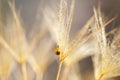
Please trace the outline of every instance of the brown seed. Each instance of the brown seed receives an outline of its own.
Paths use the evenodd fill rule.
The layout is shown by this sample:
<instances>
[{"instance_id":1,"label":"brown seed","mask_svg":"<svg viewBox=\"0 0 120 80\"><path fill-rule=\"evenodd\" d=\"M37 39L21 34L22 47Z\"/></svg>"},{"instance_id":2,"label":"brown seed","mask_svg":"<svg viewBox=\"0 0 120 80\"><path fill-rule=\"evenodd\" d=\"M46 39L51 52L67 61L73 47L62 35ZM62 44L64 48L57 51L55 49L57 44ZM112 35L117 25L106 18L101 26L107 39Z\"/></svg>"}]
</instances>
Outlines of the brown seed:
<instances>
[{"instance_id":1,"label":"brown seed","mask_svg":"<svg viewBox=\"0 0 120 80\"><path fill-rule=\"evenodd\" d=\"M54 52L56 55L60 55L59 46L57 46L54 50Z\"/></svg>"}]
</instances>

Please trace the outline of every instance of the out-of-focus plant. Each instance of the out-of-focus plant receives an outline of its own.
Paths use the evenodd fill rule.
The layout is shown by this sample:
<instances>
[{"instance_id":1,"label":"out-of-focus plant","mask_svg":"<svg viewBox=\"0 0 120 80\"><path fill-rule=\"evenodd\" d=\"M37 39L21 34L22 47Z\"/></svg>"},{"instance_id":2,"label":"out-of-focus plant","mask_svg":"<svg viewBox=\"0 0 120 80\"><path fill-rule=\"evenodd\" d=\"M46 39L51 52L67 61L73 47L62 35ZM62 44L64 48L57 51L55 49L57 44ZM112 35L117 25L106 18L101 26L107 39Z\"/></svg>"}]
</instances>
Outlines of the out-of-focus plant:
<instances>
[{"instance_id":1,"label":"out-of-focus plant","mask_svg":"<svg viewBox=\"0 0 120 80\"><path fill-rule=\"evenodd\" d=\"M53 41L49 36L46 28L45 27L41 27L41 29L39 33L37 35L33 36L32 40L29 42L26 36L25 31L22 25L20 17L15 8L15 7L14 3L8 2L11 10L12 18L10 17L9 16L7 25L2 24L2 21L0 21L0 31L1 29L0 36L0 47L1 51L0 56L0 78L5 77L7 77L8 74L10 74L10 70L11 66L13 60L17 62L21 66L22 74L20 78L20 80L27 80L29 79L28 75L29 71L27 69L27 62L32 67L34 72L36 72L36 75L42 74L43 75L45 70L50 63L55 59L53 58L51 58L51 50L53 45L54 45ZM42 40L43 36L45 38ZM8 40L6 39L7 37L8 39ZM5 38L4 36L5 33ZM47 48L46 46L47 44ZM19 76L18 74L17 76ZM7 21L7 18L6 19ZM46 43L47 42L49 43Z\"/></svg>"},{"instance_id":2,"label":"out-of-focus plant","mask_svg":"<svg viewBox=\"0 0 120 80\"><path fill-rule=\"evenodd\" d=\"M119 53L119 47L116 45L119 45L118 31L117 34L115 34L113 39L109 38L107 40L106 36L111 35L105 32L105 28L101 28L103 29L98 33L97 33L95 38L97 42L97 44L96 53L94 57L95 71L95 76L96 80L104 80L104 79L106 80L106 78L113 77L113 75L108 75L112 73L113 73L115 77L115 74L112 72L117 71L118 71L117 74L119 74L119 58L118 58L120 54ZM93 29L98 29L102 27L106 22L105 23L105 18L102 14L99 8L98 10L94 9L95 19L95 28Z\"/></svg>"}]
</instances>

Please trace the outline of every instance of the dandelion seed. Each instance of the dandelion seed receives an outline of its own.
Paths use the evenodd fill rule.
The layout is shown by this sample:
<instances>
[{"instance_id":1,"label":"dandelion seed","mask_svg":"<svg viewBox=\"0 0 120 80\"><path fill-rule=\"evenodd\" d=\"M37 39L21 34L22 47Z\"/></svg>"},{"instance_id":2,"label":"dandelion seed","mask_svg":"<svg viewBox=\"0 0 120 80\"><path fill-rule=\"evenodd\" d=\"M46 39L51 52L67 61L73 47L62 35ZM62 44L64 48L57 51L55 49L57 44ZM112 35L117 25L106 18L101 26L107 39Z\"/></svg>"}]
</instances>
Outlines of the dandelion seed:
<instances>
[{"instance_id":1,"label":"dandelion seed","mask_svg":"<svg viewBox=\"0 0 120 80\"><path fill-rule=\"evenodd\" d=\"M46 9L44 13L45 13L44 18L45 16L45 20L48 24L48 27L53 37L54 36L55 36L58 47L59 45L59 50L57 46L55 49L55 54L60 53L59 60L60 58L60 63L59 68L61 68L61 64L63 63L65 59L73 53L74 53L75 50L78 49L79 46L81 46L93 36L103 28L107 26L105 25L108 25L113 19L107 22L105 22L107 23L103 25L102 28L100 28L92 33L90 32L88 32L88 30L90 26L93 22L94 20L94 16L92 17L91 18L88 22L80 31L72 40L71 43L69 39L70 35L69 35L71 27L72 22L73 12L74 8L75 0L72 0L71 2L70 11L69 9L69 14L67 14L67 1L65 0L61 0L60 3L59 15L57 15L49 9ZM58 74L56 80L58 80L59 76L60 69L58 69ZM45 14L49 12L51 14ZM67 16L69 17L66 17ZM51 19L53 20L50 20Z\"/></svg>"},{"instance_id":2,"label":"dandelion seed","mask_svg":"<svg viewBox=\"0 0 120 80\"><path fill-rule=\"evenodd\" d=\"M111 72L112 72L119 69L119 63L115 63L120 61L119 60L118 58L117 60L117 56L119 56L119 52L116 52L116 50L110 47L108 43L107 42L105 30L105 28L103 28L100 32L96 34L98 36L96 37L98 42L98 47L97 45L98 49L97 49L94 59L95 59L94 63L95 61L95 74L96 80L100 80L108 78L107 75L108 74ZM99 8L97 13L97 10L94 9L96 24L96 29L98 29L103 26L104 22L105 23L103 20L103 16L102 18L100 10ZM114 42L114 39L113 40Z\"/></svg>"}]
</instances>

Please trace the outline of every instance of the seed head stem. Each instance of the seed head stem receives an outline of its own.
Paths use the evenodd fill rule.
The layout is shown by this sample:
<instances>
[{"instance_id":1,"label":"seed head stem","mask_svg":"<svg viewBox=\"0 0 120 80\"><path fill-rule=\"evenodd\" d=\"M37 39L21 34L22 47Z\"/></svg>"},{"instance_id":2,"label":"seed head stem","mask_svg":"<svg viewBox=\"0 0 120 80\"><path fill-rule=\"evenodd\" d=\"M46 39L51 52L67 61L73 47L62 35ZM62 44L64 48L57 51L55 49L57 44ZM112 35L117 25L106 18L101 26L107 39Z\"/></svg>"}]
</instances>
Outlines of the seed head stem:
<instances>
[{"instance_id":1,"label":"seed head stem","mask_svg":"<svg viewBox=\"0 0 120 80\"><path fill-rule=\"evenodd\" d=\"M60 62L58 69L56 80L59 80L60 76L61 69L62 65L63 62Z\"/></svg>"}]
</instances>

